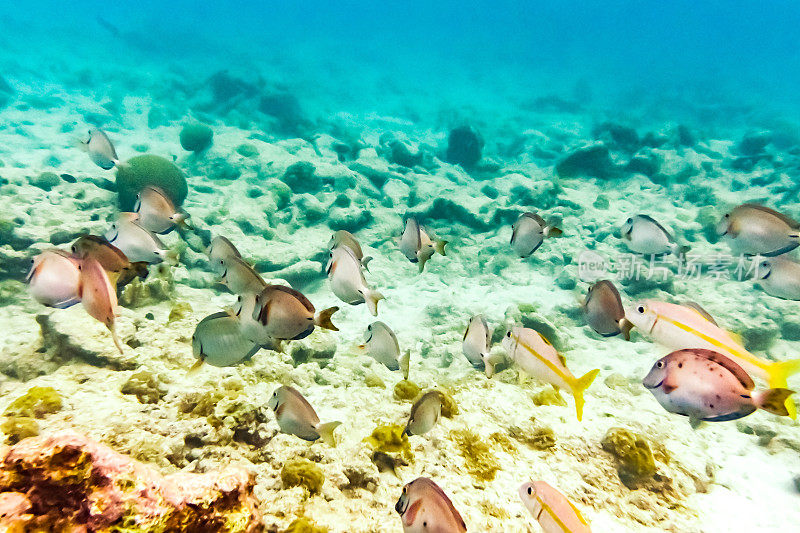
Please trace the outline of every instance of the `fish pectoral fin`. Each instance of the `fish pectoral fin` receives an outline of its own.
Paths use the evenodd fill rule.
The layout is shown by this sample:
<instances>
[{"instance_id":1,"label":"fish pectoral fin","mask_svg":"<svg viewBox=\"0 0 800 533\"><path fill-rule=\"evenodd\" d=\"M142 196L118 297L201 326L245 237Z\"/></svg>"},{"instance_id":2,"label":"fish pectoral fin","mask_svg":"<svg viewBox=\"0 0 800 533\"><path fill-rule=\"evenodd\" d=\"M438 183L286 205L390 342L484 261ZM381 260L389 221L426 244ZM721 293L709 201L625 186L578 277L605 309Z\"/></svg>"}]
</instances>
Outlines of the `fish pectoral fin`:
<instances>
[{"instance_id":1,"label":"fish pectoral fin","mask_svg":"<svg viewBox=\"0 0 800 533\"><path fill-rule=\"evenodd\" d=\"M690 427L694 430L696 430L703 425L703 420L697 418L692 416L693 417L689 417L689 421Z\"/></svg>"},{"instance_id":2,"label":"fish pectoral fin","mask_svg":"<svg viewBox=\"0 0 800 533\"><path fill-rule=\"evenodd\" d=\"M621 332L623 336L626 341L630 341L631 338L630 334L631 330L635 327L633 323L623 317L618 324Z\"/></svg>"},{"instance_id":3,"label":"fish pectoral fin","mask_svg":"<svg viewBox=\"0 0 800 533\"><path fill-rule=\"evenodd\" d=\"M201 356L187 372L187 376L193 376L199 373L202 368L203 368L204 364L204 358L202 357Z\"/></svg>"}]
</instances>

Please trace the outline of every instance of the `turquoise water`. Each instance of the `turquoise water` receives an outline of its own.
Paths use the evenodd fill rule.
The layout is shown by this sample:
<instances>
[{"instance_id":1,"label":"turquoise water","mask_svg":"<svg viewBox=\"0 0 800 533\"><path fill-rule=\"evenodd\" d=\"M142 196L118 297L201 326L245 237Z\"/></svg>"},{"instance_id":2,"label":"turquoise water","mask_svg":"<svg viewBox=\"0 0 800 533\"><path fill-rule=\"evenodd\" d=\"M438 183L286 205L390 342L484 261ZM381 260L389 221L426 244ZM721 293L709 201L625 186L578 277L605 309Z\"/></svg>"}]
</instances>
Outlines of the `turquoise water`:
<instances>
[{"instance_id":1,"label":"turquoise water","mask_svg":"<svg viewBox=\"0 0 800 533\"><path fill-rule=\"evenodd\" d=\"M800 519L800 431L785 393L761 410L762 390L800 387L792 362L800 351L800 269L796 262L800 152L798 27L800 11L795 3L512 2L229 2L50 3L0 6L0 317L0 406L5 444L46 442L70 430L152 467L158 475L215 473L227 468L246 469L249 519L166 527L178 531L297 531L304 520L331 531L423 531L401 496L409 481L431 478L451 500L420 492L441 531L459 531L455 508L469 531L559 531L547 518L551 512L571 531L791 531ZM86 516L43 501L27 483L0 477L0 494L26 493L31 513L0 515L2 526L59 531L59 522L86 525ZM706 348L719 355L691 353L690 363L715 369L712 377L645 378L673 351ZM165 528L134 510L120 519L98 512L94 532L135 520L140 532ZM321 488L295 486L289 471L302 457L325 478ZM542 515L520 485L541 480L557 492ZM59 401L31 411L19 406L33 387L50 387ZM287 399L271 400L280 386L294 387L313 407L314 415ZM611 280L620 298L598 296L600 279ZM358 239L360 252L349 240L330 242L343 229ZM231 511L216 503L210 511L229 518ZM743 203L775 210L735 211ZM623 316L635 326L625 341ZM75 490L56 482L56 494Z\"/></svg>"}]
</instances>

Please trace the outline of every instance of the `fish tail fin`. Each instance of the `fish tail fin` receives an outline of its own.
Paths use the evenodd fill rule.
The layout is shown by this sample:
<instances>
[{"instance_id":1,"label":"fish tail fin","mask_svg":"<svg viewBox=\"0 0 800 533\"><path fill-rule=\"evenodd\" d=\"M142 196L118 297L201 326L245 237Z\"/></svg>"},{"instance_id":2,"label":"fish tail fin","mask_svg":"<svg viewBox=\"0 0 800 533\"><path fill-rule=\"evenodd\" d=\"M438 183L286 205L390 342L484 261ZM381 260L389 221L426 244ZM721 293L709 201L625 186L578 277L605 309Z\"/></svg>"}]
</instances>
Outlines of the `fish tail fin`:
<instances>
[{"instance_id":1,"label":"fish tail fin","mask_svg":"<svg viewBox=\"0 0 800 533\"><path fill-rule=\"evenodd\" d=\"M194 228L189 221L189 217L187 213L178 213L173 216L173 221L180 229L185 230L193 230Z\"/></svg>"},{"instance_id":2,"label":"fish tail fin","mask_svg":"<svg viewBox=\"0 0 800 533\"><path fill-rule=\"evenodd\" d=\"M631 330L635 327L634 324L623 317L619 322L619 326L622 334L626 341L630 341L630 334Z\"/></svg>"},{"instance_id":3,"label":"fish tail fin","mask_svg":"<svg viewBox=\"0 0 800 533\"><path fill-rule=\"evenodd\" d=\"M187 372L187 377L195 376L200 372L204 365L204 358L199 358L192 366Z\"/></svg>"},{"instance_id":4,"label":"fish tail fin","mask_svg":"<svg viewBox=\"0 0 800 533\"><path fill-rule=\"evenodd\" d=\"M788 376L792 375L800 371L800 359L789 360L773 363L766 369L768 376L768 386L775 389L786 388ZM786 398L785 405L789 417L794 420L797 416L797 408L792 398Z\"/></svg>"},{"instance_id":5,"label":"fish tail fin","mask_svg":"<svg viewBox=\"0 0 800 533\"><path fill-rule=\"evenodd\" d=\"M545 237L558 237L562 235L563 234L563 230L558 227L549 225L544 228L544 233Z\"/></svg>"},{"instance_id":6,"label":"fish tail fin","mask_svg":"<svg viewBox=\"0 0 800 533\"><path fill-rule=\"evenodd\" d=\"M112 322L107 326L112 336L113 341L117 349L119 350L120 354L125 354L119 337L116 331L115 323Z\"/></svg>"},{"instance_id":7,"label":"fish tail fin","mask_svg":"<svg viewBox=\"0 0 800 533\"><path fill-rule=\"evenodd\" d=\"M368 266L369 262L373 260L373 257L369 256L364 256L361 261L362 267L368 272L370 271L369 270Z\"/></svg>"},{"instance_id":8,"label":"fish tail fin","mask_svg":"<svg viewBox=\"0 0 800 533\"><path fill-rule=\"evenodd\" d=\"M365 291L364 296L365 302L372 316L377 316L378 312L378 302L385 298L380 292L373 290L369 289Z\"/></svg>"},{"instance_id":9,"label":"fish tail fin","mask_svg":"<svg viewBox=\"0 0 800 533\"><path fill-rule=\"evenodd\" d=\"M496 371L496 366L504 361L505 357L501 354L482 353L481 356L484 363L485 370L485 374L487 378L491 378L495 375Z\"/></svg>"},{"instance_id":10,"label":"fish tail fin","mask_svg":"<svg viewBox=\"0 0 800 533\"><path fill-rule=\"evenodd\" d=\"M172 266L177 266L179 263L180 255L177 250L168 250L164 255L164 260Z\"/></svg>"},{"instance_id":11,"label":"fish tail fin","mask_svg":"<svg viewBox=\"0 0 800 533\"><path fill-rule=\"evenodd\" d=\"M685 260L686 256L690 250L690 247L686 245L679 245L676 243L672 243L671 248L672 253L680 259L681 261Z\"/></svg>"},{"instance_id":12,"label":"fish tail fin","mask_svg":"<svg viewBox=\"0 0 800 533\"><path fill-rule=\"evenodd\" d=\"M323 310L318 313L314 318L314 323L318 326L322 328L327 329L334 331L338 331L338 328L331 322L331 317L335 312L339 310L339 306L335 306Z\"/></svg>"},{"instance_id":13,"label":"fish tail fin","mask_svg":"<svg viewBox=\"0 0 800 533\"><path fill-rule=\"evenodd\" d=\"M595 369L588 372L581 377L576 379L571 385L573 395L575 403L577 417L578 421L582 420L584 401L583 393L592 383L601 369Z\"/></svg>"},{"instance_id":14,"label":"fish tail fin","mask_svg":"<svg viewBox=\"0 0 800 533\"><path fill-rule=\"evenodd\" d=\"M756 406L769 412L781 416L789 416L788 404L787 399L795 392L785 388L772 388L767 390L754 391L751 395Z\"/></svg>"},{"instance_id":15,"label":"fish tail fin","mask_svg":"<svg viewBox=\"0 0 800 533\"><path fill-rule=\"evenodd\" d=\"M411 351L406 349L406 352L400 356L398 360L400 369L402 371L404 379L408 380L410 369L410 361Z\"/></svg>"},{"instance_id":16,"label":"fish tail fin","mask_svg":"<svg viewBox=\"0 0 800 533\"><path fill-rule=\"evenodd\" d=\"M336 447L336 442L335 437L333 433L336 428L342 423L335 420L335 422L323 423L317 425L316 429L320 436L323 441L327 444L332 447Z\"/></svg>"},{"instance_id":17,"label":"fish tail fin","mask_svg":"<svg viewBox=\"0 0 800 533\"><path fill-rule=\"evenodd\" d=\"M445 247L448 243L448 241L442 240L436 240L434 243L435 251L441 255L446 257L446 252Z\"/></svg>"}]
</instances>

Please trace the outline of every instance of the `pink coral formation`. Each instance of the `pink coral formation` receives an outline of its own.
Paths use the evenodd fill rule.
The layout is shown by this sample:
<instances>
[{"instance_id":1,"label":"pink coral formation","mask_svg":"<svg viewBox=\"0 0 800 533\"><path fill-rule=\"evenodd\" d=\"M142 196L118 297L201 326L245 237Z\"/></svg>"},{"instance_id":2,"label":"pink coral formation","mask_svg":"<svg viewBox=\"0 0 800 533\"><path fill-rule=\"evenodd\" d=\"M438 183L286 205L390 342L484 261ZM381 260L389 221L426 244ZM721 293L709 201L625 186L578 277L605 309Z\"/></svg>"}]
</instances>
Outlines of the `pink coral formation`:
<instances>
[{"instance_id":1,"label":"pink coral formation","mask_svg":"<svg viewBox=\"0 0 800 533\"><path fill-rule=\"evenodd\" d=\"M256 533L262 531L263 527L255 498L252 494L253 478L246 470L236 467L202 474L180 473L162 476L154 468L134 460L75 432L65 431L42 437L28 438L11 447L0 447L0 531L154 531L187 532L191 531Z\"/></svg>"}]
</instances>

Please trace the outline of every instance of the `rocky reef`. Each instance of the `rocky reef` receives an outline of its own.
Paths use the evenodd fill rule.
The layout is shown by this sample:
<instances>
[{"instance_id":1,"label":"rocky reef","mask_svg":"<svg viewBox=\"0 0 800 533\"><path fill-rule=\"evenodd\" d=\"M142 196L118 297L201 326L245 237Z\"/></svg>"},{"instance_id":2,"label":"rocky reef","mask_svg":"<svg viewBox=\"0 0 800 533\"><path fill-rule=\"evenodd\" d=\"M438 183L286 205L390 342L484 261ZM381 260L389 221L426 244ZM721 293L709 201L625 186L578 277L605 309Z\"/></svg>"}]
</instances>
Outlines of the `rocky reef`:
<instances>
[{"instance_id":1,"label":"rocky reef","mask_svg":"<svg viewBox=\"0 0 800 533\"><path fill-rule=\"evenodd\" d=\"M48 436L27 439L11 447L0 449L0 522L12 531L169 531L180 532L209 531L252 533L264 531L252 493L253 477L243 469L232 467L222 471L202 474L178 473L162 476L154 468L135 461L79 434L72 432L59 432Z\"/></svg>"}]
</instances>

